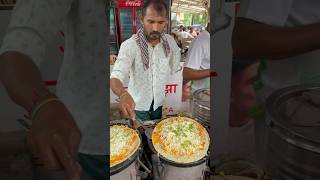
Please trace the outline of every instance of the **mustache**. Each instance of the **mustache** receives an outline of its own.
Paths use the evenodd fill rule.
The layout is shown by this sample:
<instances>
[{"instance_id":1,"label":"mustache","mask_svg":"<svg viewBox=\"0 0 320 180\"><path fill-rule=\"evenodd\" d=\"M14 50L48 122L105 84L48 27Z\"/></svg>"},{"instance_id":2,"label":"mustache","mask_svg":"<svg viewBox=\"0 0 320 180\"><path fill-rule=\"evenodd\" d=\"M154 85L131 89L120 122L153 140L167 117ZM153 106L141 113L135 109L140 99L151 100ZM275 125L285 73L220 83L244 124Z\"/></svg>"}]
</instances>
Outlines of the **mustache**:
<instances>
[{"instance_id":1,"label":"mustache","mask_svg":"<svg viewBox=\"0 0 320 180\"><path fill-rule=\"evenodd\" d=\"M157 36L160 36L161 34L162 33L155 31L153 31L149 33L149 36L155 36L153 35Z\"/></svg>"}]
</instances>

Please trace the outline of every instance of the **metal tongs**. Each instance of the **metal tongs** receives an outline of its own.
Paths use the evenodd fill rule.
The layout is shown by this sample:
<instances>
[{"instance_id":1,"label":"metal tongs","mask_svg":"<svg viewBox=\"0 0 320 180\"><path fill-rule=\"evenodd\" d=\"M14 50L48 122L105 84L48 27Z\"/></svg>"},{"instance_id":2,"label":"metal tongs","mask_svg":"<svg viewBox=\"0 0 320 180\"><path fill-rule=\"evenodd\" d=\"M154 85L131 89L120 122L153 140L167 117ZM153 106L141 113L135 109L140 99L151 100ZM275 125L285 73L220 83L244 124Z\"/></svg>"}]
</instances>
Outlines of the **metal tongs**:
<instances>
[{"instance_id":1,"label":"metal tongs","mask_svg":"<svg viewBox=\"0 0 320 180\"><path fill-rule=\"evenodd\" d=\"M135 129L139 131L141 134L145 134L148 139L151 139L152 131L152 129L147 127L144 124L143 126L142 120L129 118L128 121L129 119L129 124Z\"/></svg>"}]
</instances>

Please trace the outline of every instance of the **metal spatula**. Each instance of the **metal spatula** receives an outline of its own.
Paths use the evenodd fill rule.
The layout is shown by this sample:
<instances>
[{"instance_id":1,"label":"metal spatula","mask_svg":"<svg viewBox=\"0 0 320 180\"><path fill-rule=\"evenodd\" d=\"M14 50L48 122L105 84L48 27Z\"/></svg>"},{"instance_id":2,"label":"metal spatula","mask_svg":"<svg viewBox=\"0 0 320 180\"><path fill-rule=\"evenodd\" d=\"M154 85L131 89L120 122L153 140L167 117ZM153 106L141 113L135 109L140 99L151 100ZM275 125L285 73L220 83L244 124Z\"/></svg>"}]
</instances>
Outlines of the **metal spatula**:
<instances>
[{"instance_id":1,"label":"metal spatula","mask_svg":"<svg viewBox=\"0 0 320 180\"><path fill-rule=\"evenodd\" d=\"M141 133L146 135L148 139L151 139L152 133L153 129L152 131L152 128L147 127L142 124L141 121L142 120L134 119L129 119L131 124L133 128L137 130Z\"/></svg>"}]
</instances>

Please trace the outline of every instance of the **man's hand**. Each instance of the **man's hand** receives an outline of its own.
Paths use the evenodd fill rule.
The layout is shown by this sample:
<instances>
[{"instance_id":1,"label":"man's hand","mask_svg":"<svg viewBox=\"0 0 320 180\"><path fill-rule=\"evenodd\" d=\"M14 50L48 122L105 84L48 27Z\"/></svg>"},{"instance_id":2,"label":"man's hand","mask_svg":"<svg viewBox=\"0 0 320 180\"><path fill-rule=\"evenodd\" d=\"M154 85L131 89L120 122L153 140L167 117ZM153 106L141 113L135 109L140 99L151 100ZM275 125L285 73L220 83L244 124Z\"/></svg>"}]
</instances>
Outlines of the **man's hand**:
<instances>
[{"instance_id":1,"label":"man's hand","mask_svg":"<svg viewBox=\"0 0 320 180\"><path fill-rule=\"evenodd\" d=\"M30 132L28 141L31 149L32 153L38 157L40 161L47 169L52 170L63 170L68 178L70 180L80 180L81 174L81 168L77 160L78 150L80 142L81 136L80 132L75 123L72 116L66 108L62 103L57 101L49 103L41 108L38 112L35 118L32 122L32 126Z\"/></svg>"},{"instance_id":2,"label":"man's hand","mask_svg":"<svg viewBox=\"0 0 320 180\"><path fill-rule=\"evenodd\" d=\"M55 170L64 170L69 179L70 180L80 180L80 166L77 160L78 148L80 141L80 132L75 123L70 113L62 103L58 101L54 101L44 105L32 119L32 124L28 140L32 152L39 158L39 162L45 165L48 169ZM29 111L33 108L35 101L35 93L40 97L48 94L48 90L44 83L39 69L29 56L15 51L9 51L0 55L0 81L4 86L10 97L14 102Z\"/></svg>"},{"instance_id":3,"label":"man's hand","mask_svg":"<svg viewBox=\"0 0 320 180\"><path fill-rule=\"evenodd\" d=\"M135 107L135 103L132 97L125 89L122 83L119 79L115 78L111 78L110 81L110 85L113 92L118 96L120 100L119 103L119 107L123 115L127 117L130 117L130 119L135 120L135 116L136 116L134 111Z\"/></svg>"},{"instance_id":4,"label":"man's hand","mask_svg":"<svg viewBox=\"0 0 320 180\"><path fill-rule=\"evenodd\" d=\"M126 92L124 92L120 95L120 99L119 106L122 113L126 116L130 117L130 119L135 120L136 116L135 111L134 113L135 105L134 101L133 99L129 93L125 91Z\"/></svg>"}]
</instances>

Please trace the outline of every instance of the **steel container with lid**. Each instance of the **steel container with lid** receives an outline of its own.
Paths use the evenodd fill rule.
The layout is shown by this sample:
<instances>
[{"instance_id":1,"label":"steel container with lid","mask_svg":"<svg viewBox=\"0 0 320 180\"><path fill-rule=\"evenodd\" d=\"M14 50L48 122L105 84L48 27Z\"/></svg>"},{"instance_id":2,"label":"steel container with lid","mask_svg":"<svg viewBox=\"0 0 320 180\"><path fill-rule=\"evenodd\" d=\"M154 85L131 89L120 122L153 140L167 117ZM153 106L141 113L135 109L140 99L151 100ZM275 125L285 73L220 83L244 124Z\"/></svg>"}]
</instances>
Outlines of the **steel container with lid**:
<instances>
[{"instance_id":1,"label":"steel container with lid","mask_svg":"<svg viewBox=\"0 0 320 180\"><path fill-rule=\"evenodd\" d=\"M207 153L204 157L196 161L195 161L188 163L181 163L170 160L163 156L158 153L154 147L152 142L149 138L148 145L148 146L152 153L151 158L153 169L153 179L156 180L203 180L205 176L205 173L207 169L207 166L209 158L208 151ZM153 128L160 122L165 119L161 119L154 122Z\"/></svg>"},{"instance_id":2,"label":"steel container with lid","mask_svg":"<svg viewBox=\"0 0 320 180\"><path fill-rule=\"evenodd\" d=\"M154 168L154 180L204 180L207 167L208 160L208 156L205 157L197 161L189 163L178 163L167 159L158 154L154 154L152 157L153 164Z\"/></svg>"},{"instance_id":3,"label":"steel container with lid","mask_svg":"<svg viewBox=\"0 0 320 180\"><path fill-rule=\"evenodd\" d=\"M141 145L141 141L140 142L140 144L138 149L129 157L124 161L118 164L111 167L110 168L110 180L140 180L143 173L139 169L140 165L142 164L140 160L139 160L143 151ZM121 121L114 121L110 124L110 128L114 125L124 125L129 127L128 122L124 120L119 120ZM138 133L140 140L142 139L138 131L135 131Z\"/></svg>"},{"instance_id":4,"label":"steel container with lid","mask_svg":"<svg viewBox=\"0 0 320 180\"><path fill-rule=\"evenodd\" d=\"M203 180L205 176L205 173L207 169L207 167L209 155L208 155L197 161L196 161L189 163L179 163L169 160L157 153L152 144L151 142L148 146L152 149L153 153L151 156L152 165L153 167L153 179L156 180Z\"/></svg>"},{"instance_id":5,"label":"steel container with lid","mask_svg":"<svg viewBox=\"0 0 320 180\"><path fill-rule=\"evenodd\" d=\"M291 123L291 119L286 114L286 107L288 102L294 98L299 97L304 93L317 90L320 90L320 86L295 86L282 89L275 92L267 98L266 105L267 116L266 121L266 137L267 135L265 153L266 157L264 162L266 171L273 179L301 179L316 180L320 179L320 126L298 126Z\"/></svg>"},{"instance_id":6,"label":"steel container with lid","mask_svg":"<svg viewBox=\"0 0 320 180\"><path fill-rule=\"evenodd\" d=\"M192 108L192 113L194 118L199 122L206 127L209 127L210 125L210 89L204 88L206 89L201 89L197 90L193 93Z\"/></svg>"},{"instance_id":7,"label":"steel container with lid","mask_svg":"<svg viewBox=\"0 0 320 180\"><path fill-rule=\"evenodd\" d=\"M138 164L139 152L138 150L135 154L130 157L125 161L121 163L120 164L110 168L110 179L113 180L135 180L140 179L138 176L139 162Z\"/></svg>"}]
</instances>

